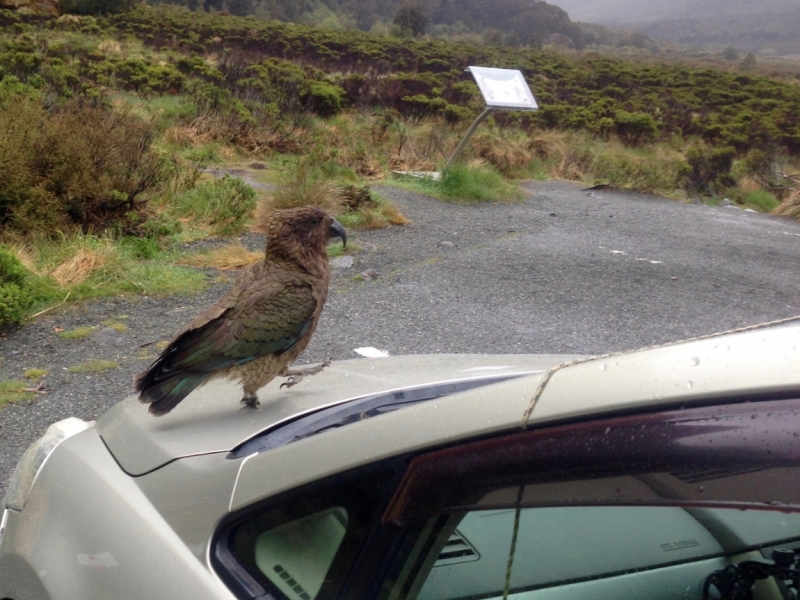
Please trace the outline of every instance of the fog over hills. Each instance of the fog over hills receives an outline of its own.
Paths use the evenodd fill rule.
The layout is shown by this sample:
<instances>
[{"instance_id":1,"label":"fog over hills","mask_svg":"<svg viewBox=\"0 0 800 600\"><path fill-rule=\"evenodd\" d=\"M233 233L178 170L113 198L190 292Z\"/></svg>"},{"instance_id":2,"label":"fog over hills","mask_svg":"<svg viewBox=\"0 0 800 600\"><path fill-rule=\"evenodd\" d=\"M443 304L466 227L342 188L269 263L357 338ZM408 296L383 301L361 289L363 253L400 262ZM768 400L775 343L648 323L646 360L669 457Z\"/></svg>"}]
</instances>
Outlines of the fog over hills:
<instances>
[{"instance_id":1,"label":"fog over hills","mask_svg":"<svg viewBox=\"0 0 800 600\"><path fill-rule=\"evenodd\" d=\"M566 10L573 21L594 22L605 24L616 24L650 22L665 20L691 19L709 17L757 15L767 13L793 12L800 8L800 4L795 0L762 0L756 3L751 0L675 0L671 2L652 2L652 0L551 0L549 4L554 4Z\"/></svg>"},{"instance_id":2,"label":"fog over hills","mask_svg":"<svg viewBox=\"0 0 800 600\"><path fill-rule=\"evenodd\" d=\"M796 0L761 0L757 3L750 0L674 0L670 2L654 2L650 0L548 0L567 11L572 21L592 22L610 26L634 29L652 37L681 44L703 46L733 46L740 50L777 54L800 53L800 3Z\"/></svg>"}]
</instances>

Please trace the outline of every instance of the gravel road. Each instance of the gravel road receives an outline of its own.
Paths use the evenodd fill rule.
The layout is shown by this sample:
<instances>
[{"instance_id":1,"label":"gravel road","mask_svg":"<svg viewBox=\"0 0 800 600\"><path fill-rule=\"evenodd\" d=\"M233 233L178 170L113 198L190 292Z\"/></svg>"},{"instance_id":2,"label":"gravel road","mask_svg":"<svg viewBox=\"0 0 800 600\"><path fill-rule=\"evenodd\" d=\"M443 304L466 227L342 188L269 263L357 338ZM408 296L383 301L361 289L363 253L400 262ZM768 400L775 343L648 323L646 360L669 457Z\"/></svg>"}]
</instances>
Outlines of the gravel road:
<instances>
[{"instance_id":1,"label":"gravel road","mask_svg":"<svg viewBox=\"0 0 800 600\"><path fill-rule=\"evenodd\" d=\"M393 353L556 353L589 354L630 349L800 314L800 222L728 208L686 204L645 195L610 190L586 191L574 183L552 181L527 183L525 202L466 205L446 203L385 185L373 188L398 205L413 224L376 231L350 231L350 242L361 247L352 267L334 269L328 303L316 335L299 362L358 357L353 349L369 345ZM0 496L4 493L10 473L24 449L53 422L71 415L91 420L131 392L133 376L148 365L155 350L139 348L142 343L169 339L193 316L215 301L230 284L217 282L196 297L118 298L95 301L37 319L34 323L0 337L0 379L21 378L24 369L47 368L46 391L31 402L10 405L0 411ZM101 374L72 374L65 369L93 357L117 361L121 368ZM91 338L69 341L60 338L54 331L85 325L99 327ZM102 323L110 318L127 324L128 331L120 334L103 329ZM255 250L263 246L260 236L248 235L241 242ZM359 276L370 269L380 274L374 279Z\"/></svg>"}]
</instances>

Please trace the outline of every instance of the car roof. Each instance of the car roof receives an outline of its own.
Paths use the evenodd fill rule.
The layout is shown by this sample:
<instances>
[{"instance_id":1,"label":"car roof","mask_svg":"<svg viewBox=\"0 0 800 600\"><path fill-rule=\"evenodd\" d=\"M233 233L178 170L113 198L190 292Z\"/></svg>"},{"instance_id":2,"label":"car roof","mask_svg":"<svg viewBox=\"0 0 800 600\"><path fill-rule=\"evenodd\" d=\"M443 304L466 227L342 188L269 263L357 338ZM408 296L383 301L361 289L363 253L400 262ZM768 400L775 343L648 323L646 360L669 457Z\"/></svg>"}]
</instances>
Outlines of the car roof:
<instances>
[{"instance_id":1,"label":"car roof","mask_svg":"<svg viewBox=\"0 0 800 600\"><path fill-rule=\"evenodd\" d=\"M194 392L167 415L154 418L134 395L117 404L99 418L97 424L101 437L122 468L131 475L142 475L181 457L230 451L258 434L324 408L372 395L435 383L547 372L552 366L578 357L561 355L418 355L335 361L321 373L307 377L292 389L279 389L283 379L278 378L258 392L262 407L255 410L240 404L242 387L226 380L213 381Z\"/></svg>"}]
</instances>

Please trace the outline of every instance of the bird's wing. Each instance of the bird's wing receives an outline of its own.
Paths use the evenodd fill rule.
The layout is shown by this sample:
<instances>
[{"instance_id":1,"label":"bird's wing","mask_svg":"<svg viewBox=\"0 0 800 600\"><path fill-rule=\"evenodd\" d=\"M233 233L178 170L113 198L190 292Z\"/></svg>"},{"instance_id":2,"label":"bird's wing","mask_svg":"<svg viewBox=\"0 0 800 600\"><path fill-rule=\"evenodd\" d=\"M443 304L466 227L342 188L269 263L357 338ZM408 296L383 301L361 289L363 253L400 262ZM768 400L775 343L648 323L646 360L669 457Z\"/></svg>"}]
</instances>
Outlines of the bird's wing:
<instances>
[{"instance_id":1,"label":"bird's wing","mask_svg":"<svg viewBox=\"0 0 800 600\"><path fill-rule=\"evenodd\" d=\"M259 357L271 354L279 354L291 349L308 330L318 306L310 285L300 281L289 283L260 281L260 285L242 289L225 297L222 301L194 320L169 347L161 370L165 377L176 371L212 372L237 364L242 364Z\"/></svg>"}]
</instances>

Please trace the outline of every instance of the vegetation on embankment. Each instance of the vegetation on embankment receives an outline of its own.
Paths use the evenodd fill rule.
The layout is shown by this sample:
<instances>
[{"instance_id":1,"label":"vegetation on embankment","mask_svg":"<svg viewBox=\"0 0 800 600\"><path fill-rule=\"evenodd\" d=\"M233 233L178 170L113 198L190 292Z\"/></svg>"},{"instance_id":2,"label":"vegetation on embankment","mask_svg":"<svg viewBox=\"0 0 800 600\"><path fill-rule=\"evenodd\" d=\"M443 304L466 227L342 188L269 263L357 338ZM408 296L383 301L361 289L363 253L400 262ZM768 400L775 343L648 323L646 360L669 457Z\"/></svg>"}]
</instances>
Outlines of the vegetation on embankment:
<instances>
[{"instance_id":1,"label":"vegetation on embankment","mask_svg":"<svg viewBox=\"0 0 800 600\"><path fill-rule=\"evenodd\" d=\"M485 193L487 181L558 177L630 187L677 196L726 197L764 211L791 197L793 184L781 171L796 172L800 144L800 96L796 82L741 73L677 65L640 64L588 54L560 54L549 51L384 36L201 13L170 7L144 8L105 17L34 18L0 10L0 168L0 238L9 267L0 278L0 298L19 298L0 321L16 321L66 298L73 300L109 293L170 293L200 289L204 275L183 265L173 249L175 242L204 236L238 234L251 225L257 202L274 207L333 198L332 208L348 226L382 226L404 222L393 207L364 188L364 183L394 170L432 170L443 164L484 104L465 67L475 64L523 70L542 108L535 112L497 112L482 125L463 156L468 169L452 172L432 194L498 197L500 185ZM265 183L284 185L276 191L254 191L237 178L213 179L201 172L209 164L261 161Z\"/></svg>"}]
</instances>

